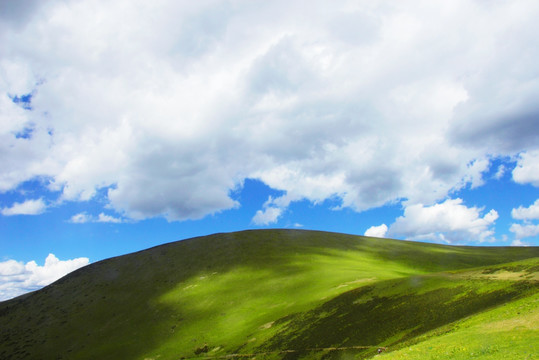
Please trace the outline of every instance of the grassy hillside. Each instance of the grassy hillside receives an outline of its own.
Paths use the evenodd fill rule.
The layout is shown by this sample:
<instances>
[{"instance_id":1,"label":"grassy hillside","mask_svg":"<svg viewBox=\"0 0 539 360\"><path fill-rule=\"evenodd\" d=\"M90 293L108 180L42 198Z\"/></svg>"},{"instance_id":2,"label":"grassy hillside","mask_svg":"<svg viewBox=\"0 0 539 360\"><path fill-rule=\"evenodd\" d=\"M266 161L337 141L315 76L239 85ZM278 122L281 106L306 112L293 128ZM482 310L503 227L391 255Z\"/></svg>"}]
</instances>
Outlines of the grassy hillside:
<instances>
[{"instance_id":1,"label":"grassy hillside","mask_svg":"<svg viewBox=\"0 0 539 360\"><path fill-rule=\"evenodd\" d=\"M95 263L74 272L42 290L0 304L0 359L134 359L227 358L232 354L244 354L246 358L290 359L303 358L362 358L415 359L414 352L426 359L425 353L449 359L454 355L444 355L444 348L457 354L468 339L474 341L476 351L502 359L508 350L501 347L484 347L481 340L486 332L506 344L517 344L510 351L529 351L530 343L537 348L537 322L526 321L537 314L539 248L453 247L321 232L293 230L259 230L215 235L186 240ZM388 347L387 353L376 355L376 347Z\"/></svg>"},{"instance_id":2,"label":"grassy hillside","mask_svg":"<svg viewBox=\"0 0 539 360\"><path fill-rule=\"evenodd\" d=\"M382 360L397 359L401 360L446 359L464 360L471 359L539 359L539 293L535 294L512 301L473 316L464 319L421 336L409 344L403 344L395 351L385 353L376 359Z\"/></svg>"}]
</instances>

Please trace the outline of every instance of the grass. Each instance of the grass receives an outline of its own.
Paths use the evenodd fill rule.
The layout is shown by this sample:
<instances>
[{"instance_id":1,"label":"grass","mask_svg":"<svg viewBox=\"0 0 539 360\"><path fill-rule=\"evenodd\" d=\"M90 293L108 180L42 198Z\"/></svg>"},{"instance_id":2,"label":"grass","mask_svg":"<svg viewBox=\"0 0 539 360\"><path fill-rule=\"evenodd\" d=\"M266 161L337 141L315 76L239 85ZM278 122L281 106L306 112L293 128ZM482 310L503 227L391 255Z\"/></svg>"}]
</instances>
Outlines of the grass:
<instances>
[{"instance_id":1,"label":"grass","mask_svg":"<svg viewBox=\"0 0 539 360\"><path fill-rule=\"evenodd\" d=\"M539 345L538 341L539 329L539 295L536 293L504 304L471 317L452 323L444 328L430 332L415 340L416 344L404 345L397 351L384 354L376 358L382 360L397 359L401 360L426 359L534 359L539 358Z\"/></svg>"},{"instance_id":2,"label":"grass","mask_svg":"<svg viewBox=\"0 0 539 360\"><path fill-rule=\"evenodd\" d=\"M215 235L176 242L90 265L35 293L0 303L0 359L168 359L217 357L235 353L248 354L258 353L257 358L368 358L373 356L403 358L430 345L432 354L439 354L438 348L457 354L462 343L458 335L471 338L473 333L480 337L480 327L467 322L501 308L512 309L513 304L529 301L537 294L538 248L453 247L321 232L294 230L261 230ZM502 357L508 351L503 344L487 345L473 350ZM496 313L490 318L501 330L510 327L514 318ZM389 346L390 353L375 355L376 348L356 349L358 345ZM527 328L522 338L529 340L537 329ZM347 350L306 350L330 347L351 348ZM513 339L518 347L526 346ZM298 350L285 354L281 350Z\"/></svg>"},{"instance_id":3,"label":"grass","mask_svg":"<svg viewBox=\"0 0 539 360\"><path fill-rule=\"evenodd\" d=\"M286 328L273 338L267 346L271 348L304 349L309 347L326 348L333 346L340 347L351 347L359 345L372 345L376 347L394 347L411 340L416 341L418 336L459 320L511 301L534 291L536 287L526 282L514 281L512 282L474 279L472 283L462 277L444 274L418 276L412 281L408 278L385 281L347 292L306 313L296 314L286 319L287 323ZM351 351L362 356L367 356L375 350ZM338 331L328 331L328 329L338 329Z\"/></svg>"}]
</instances>

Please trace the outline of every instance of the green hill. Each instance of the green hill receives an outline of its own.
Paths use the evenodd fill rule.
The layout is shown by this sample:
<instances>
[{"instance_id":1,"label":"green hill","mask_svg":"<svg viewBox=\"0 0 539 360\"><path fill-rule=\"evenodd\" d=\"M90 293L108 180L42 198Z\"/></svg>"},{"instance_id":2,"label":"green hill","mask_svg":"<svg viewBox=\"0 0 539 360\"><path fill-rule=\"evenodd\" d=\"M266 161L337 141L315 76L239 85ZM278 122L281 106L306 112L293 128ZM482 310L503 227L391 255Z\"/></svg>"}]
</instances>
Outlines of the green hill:
<instances>
[{"instance_id":1,"label":"green hill","mask_svg":"<svg viewBox=\"0 0 539 360\"><path fill-rule=\"evenodd\" d=\"M362 359L376 357L383 359L481 359L537 358L539 343L539 248L493 247L458 247L301 230L256 230L206 236L163 245L139 252L98 262L76 271L39 291L0 303L0 359L179 359L183 358L332 359ZM379 347L386 347L385 352L377 356Z\"/></svg>"}]
</instances>

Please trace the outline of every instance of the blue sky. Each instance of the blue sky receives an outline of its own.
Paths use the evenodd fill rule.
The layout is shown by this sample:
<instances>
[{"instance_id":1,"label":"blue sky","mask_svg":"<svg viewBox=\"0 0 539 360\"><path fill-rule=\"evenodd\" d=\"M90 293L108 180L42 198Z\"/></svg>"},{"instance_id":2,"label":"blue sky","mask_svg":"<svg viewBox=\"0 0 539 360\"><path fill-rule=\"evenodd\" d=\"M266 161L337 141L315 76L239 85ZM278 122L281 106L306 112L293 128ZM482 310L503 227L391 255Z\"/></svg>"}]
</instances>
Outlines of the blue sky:
<instances>
[{"instance_id":1,"label":"blue sky","mask_svg":"<svg viewBox=\"0 0 539 360\"><path fill-rule=\"evenodd\" d=\"M476 1L389 2L217 1L184 2L170 1L38 1L0 2L0 201L0 300L46 285L66 273L91 262L190 237L237 230L278 227L312 229L449 244L539 246L539 78L538 5L537 1L490 2Z\"/></svg>"}]
</instances>

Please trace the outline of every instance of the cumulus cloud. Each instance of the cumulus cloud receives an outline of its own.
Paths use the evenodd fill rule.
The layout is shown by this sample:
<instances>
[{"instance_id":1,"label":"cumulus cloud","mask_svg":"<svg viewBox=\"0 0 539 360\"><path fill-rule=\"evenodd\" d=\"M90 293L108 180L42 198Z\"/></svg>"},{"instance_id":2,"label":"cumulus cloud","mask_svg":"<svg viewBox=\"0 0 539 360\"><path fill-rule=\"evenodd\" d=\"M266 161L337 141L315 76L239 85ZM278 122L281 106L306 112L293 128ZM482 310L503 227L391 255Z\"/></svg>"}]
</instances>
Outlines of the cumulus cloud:
<instances>
[{"instance_id":1,"label":"cumulus cloud","mask_svg":"<svg viewBox=\"0 0 539 360\"><path fill-rule=\"evenodd\" d=\"M535 151L530 151L524 152L520 154L517 161L517 165L514 169L512 173L514 181L518 183L525 184L529 183L539 188L539 151L537 150Z\"/></svg>"},{"instance_id":2,"label":"cumulus cloud","mask_svg":"<svg viewBox=\"0 0 539 360\"><path fill-rule=\"evenodd\" d=\"M69 273L79 268L89 264L89 259L83 257L70 260L60 260L53 254L49 254L47 257L43 266L38 265L34 260L26 263L14 260L9 260L0 262L0 301L6 300L23 294L27 292L39 289L55 281Z\"/></svg>"},{"instance_id":3,"label":"cumulus cloud","mask_svg":"<svg viewBox=\"0 0 539 360\"><path fill-rule=\"evenodd\" d=\"M383 238L387 234L388 228L386 224L381 224L383 225L376 226L372 226L368 229L366 230L364 234L365 236L376 237L381 237Z\"/></svg>"},{"instance_id":4,"label":"cumulus cloud","mask_svg":"<svg viewBox=\"0 0 539 360\"><path fill-rule=\"evenodd\" d=\"M512 224L510 228L510 231L514 233L517 240L524 238L532 237L538 235L539 233L539 225L531 224Z\"/></svg>"},{"instance_id":5,"label":"cumulus cloud","mask_svg":"<svg viewBox=\"0 0 539 360\"><path fill-rule=\"evenodd\" d=\"M256 225L267 225L272 224L277 222L291 202L299 199L290 193L283 195L276 198L269 196L268 200L263 204L263 209L257 211L251 221Z\"/></svg>"},{"instance_id":6,"label":"cumulus cloud","mask_svg":"<svg viewBox=\"0 0 539 360\"><path fill-rule=\"evenodd\" d=\"M456 199L449 199L443 202L430 206L425 206L421 204L416 204L405 207L403 216L397 218L395 222L389 228L388 235L393 236L402 236L409 239L418 240L431 240L449 243L480 242L489 241L493 240L494 232L492 228L499 214L493 209L481 217L482 209L475 207L468 207L464 205L462 199Z\"/></svg>"},{"instance_id":7,"label":"cumulus cloud","mask_svg":"<svg viewBox=\"0 0 539 360\"><path fill-rule=\"evenodd\" d=\"M526 220L539 219L539 199L537 199L533 204L528 207L524 207L520 206L517 208L512 209L512 210L511 214L514 219L522 220Z\"/></svg>"},{"instance_id":8,"label":"cumulus cloud","mask_svg":"<svg viewBox=\"0 0 539 360\"><path fill-rule=\"evenodd\" d=\"M515 238L514 243L521 243L520 239L525 238L533 237L539 234L539 224L534 224L534 220L539 220L539 198L535 202L528 207L519 206L518 208L513 208L511 214L514 219L518 220L522 220L522 224L516 223L511 224L510 231L514 233Z\"/></svg>"},{"instance_id":9,"label":"cumulus cloud","mask_svg":"<svg viewBox=\"0 0 539 360\"><path fill-rule=\"evenodd\" d=\"M258 210L252 220L252 222L256 225L268 225L277 222L278 218L280 217L282 213L282 209L269 206L271 207L268 207L263 210Z\"/></svg>"},{"instance_id":10,"label":"cumulus cloud","mask_svg":"<svg viewBox=\"0 0 539 360\"><path fill-rule=\"evenodd\" d=\"M341 199L341 206L359 211L406 199L411 204L432 205L463 186L481 186L489 155L522 155L513 175L516 182L538 182L532 159L538 151L536 60L539 48L530 45L536 40L539 5L536 1L502 2L474 2L459 0L448 2L372 3L326 2L276 1L260 3L199 1L195 2L124 0L66 1L2 3L7 15L0 15L0 189L3 193L36 176L49 180L48 189L61 192L60 201L90 200L101 188L107 192L108 206L126 218L139 219L161 216L171 221L193 219L241 205L229 195L248 178L258 179L275 189L282 190L295 201L304 199L317 203L329 198ZM252 222L274 223L286 206L269 206L258 211ZM12 97L31 93L31 111L11 102ZM31 136L21 137L16 134L31 128ZM88 221L83 215L71 221Z\"/></svg>"},{"instance_id":11,"label":"cumulus cloud","mask_svg":"<svg viewBox=\"0 0 539 360\"><path fill-rule=\"evenodd\" d=\"M5 216L20 215L37 215L43 213L47 207L42 198L38 199L32 200L27 200L21 203L16 202L10 207L6 207L1 210L1 214Z\"/></svg>"}]
</instances>

